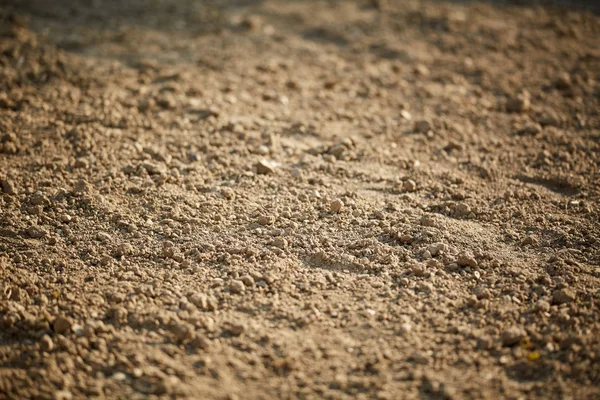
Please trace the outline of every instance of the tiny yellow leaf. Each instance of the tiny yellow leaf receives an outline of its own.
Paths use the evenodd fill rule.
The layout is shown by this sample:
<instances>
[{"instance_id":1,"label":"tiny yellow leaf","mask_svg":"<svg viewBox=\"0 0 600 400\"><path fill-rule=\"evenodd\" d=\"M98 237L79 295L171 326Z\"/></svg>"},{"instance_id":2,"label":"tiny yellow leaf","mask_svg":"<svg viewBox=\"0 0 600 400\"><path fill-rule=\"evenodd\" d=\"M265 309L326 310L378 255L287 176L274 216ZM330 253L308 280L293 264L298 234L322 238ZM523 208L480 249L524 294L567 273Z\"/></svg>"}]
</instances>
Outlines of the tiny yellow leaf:
<instances>
[{"instance_id":1,"label":"tiny yellow leaf","mask_svg":"<svg viewBox=\"0 0 600 400\"><path fill-rule=\"evenodd\" d=\"M530 352L527 357L529 361L535 361L539 359L540 358L540 354L539 351L535 350L531 352Z\"/></svg>"}]
</instances>

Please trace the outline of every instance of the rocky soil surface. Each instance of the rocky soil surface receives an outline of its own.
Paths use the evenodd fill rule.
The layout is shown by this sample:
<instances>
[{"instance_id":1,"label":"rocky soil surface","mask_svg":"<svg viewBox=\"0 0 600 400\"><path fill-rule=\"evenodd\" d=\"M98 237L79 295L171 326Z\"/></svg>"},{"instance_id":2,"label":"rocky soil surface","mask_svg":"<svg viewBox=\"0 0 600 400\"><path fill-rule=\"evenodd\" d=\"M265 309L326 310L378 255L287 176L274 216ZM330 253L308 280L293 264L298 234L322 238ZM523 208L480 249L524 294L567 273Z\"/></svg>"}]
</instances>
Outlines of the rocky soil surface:
<instances>
[{"instance_id":1,"label":"rocky soil surface","mask_svg":"<svg viewBox=\"0 0 600 400\"><path fill-rule=\"evenodd\" d=\"M600 388L600 15L574 9L428 1L335 1L7 0L0 2L0 399L146 398L247 399L598 399Z\"/></svg>"}]
</instances>

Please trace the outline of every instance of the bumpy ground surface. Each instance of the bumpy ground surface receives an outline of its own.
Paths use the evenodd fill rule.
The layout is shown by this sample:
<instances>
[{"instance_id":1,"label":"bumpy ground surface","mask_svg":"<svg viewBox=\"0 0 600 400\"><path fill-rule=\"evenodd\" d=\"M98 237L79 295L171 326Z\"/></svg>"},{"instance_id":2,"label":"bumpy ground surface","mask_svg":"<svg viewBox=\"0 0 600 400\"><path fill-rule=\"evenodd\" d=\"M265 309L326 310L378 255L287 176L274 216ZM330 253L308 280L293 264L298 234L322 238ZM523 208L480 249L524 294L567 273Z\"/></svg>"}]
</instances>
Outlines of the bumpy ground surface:
<instances>
[{"instance_id":1,"label":"bumpy ground surface","mask_svg":"<svg viewBox=\"0 0 600 400\"><path fill-rule=\"evenodd\" d=\"M600 17L588 11L415 1L130 1L1 1L0 5L0 398L68 399L72 398L333 399L450 399L599 398L600 386Z\"/></svg>"}]
</instances>

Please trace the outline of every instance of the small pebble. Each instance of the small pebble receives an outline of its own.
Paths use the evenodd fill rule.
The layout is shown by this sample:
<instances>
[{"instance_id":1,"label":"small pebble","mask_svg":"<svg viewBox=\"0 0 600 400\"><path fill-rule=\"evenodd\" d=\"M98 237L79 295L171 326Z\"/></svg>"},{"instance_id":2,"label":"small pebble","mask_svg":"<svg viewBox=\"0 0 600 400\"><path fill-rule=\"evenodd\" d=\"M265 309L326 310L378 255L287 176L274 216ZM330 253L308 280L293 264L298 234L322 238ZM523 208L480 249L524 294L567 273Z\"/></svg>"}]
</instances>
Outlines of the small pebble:
<instances>
[{"instance_id":1,"label":"small pebble","mask_svg":"<svg viewBox=\"0 0 600 400\"><path fill-rule=\"evenodd\" d=\"M98 232L96 236L99 241L107 242L111 240L111 236L108 233L104 232Z\"/></svg>"},{"instance_id":2,"label":"small pebble","mask_svg":"<svg viewBox=\"0 0 600 400\"><path fill-rule=\"evenodd\" d=\"M476 267L477 265L477 261L473 256L466 253L460 253L457 259L457 264L462 267Z\"/></svg>"},{"instance_id":3,"label":"small pebble","mask_svg":"<svg viewBox=\"0 0 600 400\"><path fill-rule=\"evenodd\" d=\"M511 326L503 331L501 335L501 339L503 346L513 346L519 343L523 339L525 338L527 334L523 328L516 326Z\"/></svg>"},{"instance_id":4,"label":"small pebble","mask_svg":"<svg viewBox=\"0 0 600 400\"><path fill-rule=\"evenodd\" d=\"M337 198L330 203L330 211L333 213L340 213L342 210L344 206L343 202Z\"/></svg>"},{"instance_id":5,"label":"small pebble","mask_svg":"<svg viewBox=\"0 0 600 400\"><path fill-rule=\"evenodd\" d=\"M549 302L544 300L539 300L535 303L534 308L534 310L540 312L546 312L550 311L551 306Z\"/></svg>"},{"instance_id":6,"label":"small pebble","mask_svg":"<svg viewBox=\"0 0 600 400\"><path fill-rule=\"evenodd\" d=\"M274 216L272 215L261 215L258 219L258 223L261 225L265 226L266 225L272 225L275 221L276 220Z\"/></svg>"},{"instance_id":7,"label":"small pebble","mask_svg":"<svg viewBox=\"0 0 600 400\"><path fill-rule=\"evenodd\" d=\"M553 292L552 299L554 304L566 304L571 302L575 300L576 298L576 292L569 288L562 288L564 289L556 290Z\"/></svg>"},{"instance_id":8,"label":"small pebble","mask_svg":"<svg viewBox=\"0 0 600 400\"><path fill-rule=\"evenodd\" d=\"M47 353L51 352L54 348L54 344L52 340L49 335L44 335L41 340L40 343L40 348L42 352L46 352Z\"/></svg>"},{"instance_id":9,"label":"small pebble","mask_svg":"<svg viewBox=\"0 0 600 400\"><path fill-rule=\"evenodd\" d=\"M278 237L273 240L273 245L281 249L285 249L286 248L288 244L287 240L281 237Z\"/></svg>"},{"instance_id":10,"label":"small pebble","mask_svg":"<svg viewBox=\"0 0 600 400\"><path fill-rule=\"evenodd\" d=\"M0 179L0 186L2 190L3 193L9 195L14 195L16 194L16 190L11 180L7 179Z\"/></svg>"},{"instance_id":11,"label":"small pebble","mask_svg":"<svg viewBox=\"0 0 600 400\"><path fill-rule=\"evenodd\" d=\"M275 171L273 165L269 162L265 160L260 160L256 165L256 169L258 174L270 174L274 172Z\"/></svg>"},{"instance_id":12,"label":"small pebble","mask_svg":"<svg viewBox=\"0 0 600 400\"><path fill-rule=\"evenodd\" d=\"M416 191L417 187L417 185L415 181L409 179L409 180L404 181L403 185L403 189L408 192L412 192Z\"/></svg>"},{"instance_id":13,"label":"small pebble","mask_svg":"<svg viewBox=\"0 0 600 400\"><path fill-rule=\"evenodd\" d=\"M67 333L67 332L71 330L72 324L72 322L67 318L63 316L58 316L55 320L53 324L53 329L56 333L61 334Z\"/></svg>"},{"instance_id":14,"label":"small pebble","mask_svg":"<svg viewBox=\"0 0 600 400\"><path fill-rule=\"evenodd\" d=\"M255 281L253 277L247 274L245 275L243 275L240 279L246 287L250 287L250 288L255 286Z\"/></svg>"},{"instance_id":15,"label":"small pebble","mask_svg":"<svg viewBox=\"0 0 600 400\"><path fill-rule=\"evenodd\" d=\"M430 122L426 120L419 120L414 122L413 130L417 133L426 133L432 130L432 127Z\"/></svg>"},{"instance_id":16,"label":"small pebble","mask_svg":"<svg viewBox=\"0 0 600 400\"><path fill-rule=\"evenodd\" d=\"M230 326L229 330L232 335L236 336L240 336L246 329L245 325L240 323L234 323Z\"/></svg>"},{"instance_id":17,"label":"small pebble","mask_svg":"<svg viewBox=\"0 0 600 400\"><path fill-rule=\"evenodd\" d=\"M512 97L507 100L506 107L506 111L512 113L521 113L527 111L530 107L530 101L528 96L524 95L520 95L518 96Z\"/></svg>"},{"instance_id":18,"label":"small pebble","mask_svg":"<svg viewBox=\"0 0 600 400\"><path fill-rule=\"evenodd\" d=\"M244 283L240 280L232 280L229 285L229 288L232 293L239 294L244 292L245 291L245 287Z\"/></svg>"}]
</instances>

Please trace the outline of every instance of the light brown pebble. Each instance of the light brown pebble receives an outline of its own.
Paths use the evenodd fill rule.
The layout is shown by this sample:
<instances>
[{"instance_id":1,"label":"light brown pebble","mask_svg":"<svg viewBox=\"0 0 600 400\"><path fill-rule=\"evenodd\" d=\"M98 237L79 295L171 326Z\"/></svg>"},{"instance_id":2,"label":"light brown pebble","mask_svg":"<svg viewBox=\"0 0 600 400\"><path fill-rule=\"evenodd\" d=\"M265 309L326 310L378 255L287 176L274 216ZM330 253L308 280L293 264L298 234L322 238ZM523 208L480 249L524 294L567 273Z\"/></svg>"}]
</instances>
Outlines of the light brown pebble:
<instances>
[{"instance_id":1,"label":"light brown pebble","mask_svg":"<svg viewBox=\"0 0 600 400\"><path fill-rule=\"evenodd\" d=\"M554 291L552 297L553 303L558 304L564 304L569 303L575 300L576 298L576 292L569 288L562 288L564 289L556 290Z\"/></svg>"},{"instance_id":2,"label":"light brown pebble","mask_svg":"<svg viewBox=\"0 0 600 400\"><path fill-rule=\"evenodd\" d=\"M232 293L239 294L244 292L245 290L245 286L243 282L239 280L232 280L229 285L229 288Z\"/></svg>"},{"instance_id":3,"label":"light brown pebble","mask_svg":"<svg viewBox=\"0 0 600 400\"><path fill-rule=\"evenodd\" d=\"M273 245L281 249L285 249L286 248L288 244L287 240L281 237L278 237L273 240Z\"/></svg>"},{"instance_id":4,"label":"light brown pebble","mask_svg":"<svg viewBox=\"0 0 600 400\"><path fill-rule=\"evenodd\" d=\"M409 180L404 181L403 185L403 189L407 192L412 192L416 191L417 187L417 185L415 181L409 179Z\"/></svg>"},{"instance_id":5,"label":"light brown pebble","mask_svg":"<svg viewBox=\"0 0 600 400\"><path fill-rule=\"evenodd\" d=\"M343 202L337 198L330 203L330 211L333 213L340 213L342 210L344 206Z\"/></svg>"},{"instance_id":6,"label":"light brown pebble","mask_svg":"<svg viewBox=\"0 0 600 400\"><path fill-rule=\"evenodd\" d=\"M534 308L534 310L540 312L546 312L550 311L551 306L549 302L544 300L539 300L535 303Z\"/></svg>"},{"instance_id":7,"label":"light brown pebble","mask_svg":"<svg viewBox=\"0 0 600 400\"><path fill-rule=\"evenodd\" d=\"M194 334L194 327L187 323L176 323L171 326L171 332L174 336L176 341L181 343L189 340L193 338Z\"/></svg>"},{"instance_id":8,"label":"light brown pebble","mask_svg":"<svg viewBox=\"0 0 600 400\"><path fill-rule=\"evenodd\" d=\"M272 163L269 162L265 160L260 160L256 165L256 170L258 174L270 174L274 172L275 170L272 164Z\"/></svg>"},{"instance_id":9,"label":"light brown pebble","mask_svg":"<svg viewBox=\"0 0 600 400\"><path fill-rule=\"evenodd\" d=\"M462 267L476 267L477 265L477 261L472 255L465 253L460 253L457 259L457 264Z\"/></svg>"},{"instance_id":10,"label":"light brown pebble","mask_svg":"<svg viewBox=\"0 0 600 400\"><path fill-rule=\"evenodd\" d=\"M425 133L429 132L432 128L430 122L426 120L417 120L419 121L415 121L413 129L416 133Z\"/></svg>"},{"instance_id":11,"label":"light brown pebble","mask_svg":"<svg viewBox=\"0 0 600 400\"><path fill-rule=\"evenodd\" d=\"M104 232L98 232L96 236L99 241L107 242L111 240L111 236L108 233Z\"/></svg>"},{"instance_id":12,"label":"light brown pebble","mask_svg":"<svg viewBox=\"0 0 600 400\"><path fill-rule=\"evenodd\" d=\"M255 281L253 277L247 274L240 277L240 279L244 284L247 287L254 287L255 285Z\"/></svg>"},{"instance_id":13,"label":"light brown pebble","mask_svg":"<svg viewBox=\"0 0 600 400\"><path fill-rule=\"evenodd\" d=\"M275 218L273 215L261 215L260 217L259 215L258 222L259 224L264 226L266 225L270 225L274 223L276 219Z\"/></svg>"},{"instance_id":14,"label":"light brown pebble","mask_svg":"<svg viewBox=\"0 0 600 400\"><path fill-rule=\"evenodd\" d=\"M528 95L520 95L513 97L509 98L506 103L506 111L513 113L521 113L527 111L530 107L530 101Z\"/></svg>"},{"instance_id":15,"label":"light brown pebble","mask_svg":"<svg viewBox=\"0 0 600 400\"><path fill-rule=\"evenodd\" d=\"M62 316L58 316L53 323L53 329L56 333L61 334L67 333L67 332L71 330L72 324L71 320L66 317Z\"/></svg>"},{"instance_id":16,"label":"light brown pebble","mask_svg":"<svg viewBox=\"0 0 600 400\"><path fill-rule=\"evenodd\" d=\"M235 194L233 190L232 189L227 187L224 187L219 190L219 191L222 196L226 199L230 200L234 198Z\"/></svg>"},{"instance_id":17,"label":"light brown pebble","mask_svg":"<svg viewBox=\"0 0 600 400\"><path fill-rule=\"evenodd\" d=\"M53 397L54 400L71 400L73 397L72 393L70 391L66 390L62 390L54 392Z\"/></svg>"},{"instance_id":18,"label":"light brown pebble","mask_svg":"<svg viewBox=\"0 0 600 400\"><path fill-rule=\"evenodd\" d=\"M523 339L525 338L527 334L523 328L516 326L511 326L503 331L501 335L501 339L503 346L513 346L519 343Z\"/></svg>"},{"instance_id":19,"label":"light brown pebble","mask_svg":"<svg viewBox=\"0 0 600 400\"><path fill-rule=\"evenodd\" d=\"M210 346L210 342L205 336L200 334L196 334L194 338L190 342L192 346L198 349L201 349L206 350L211 347Z\"/></svg>"},{"instance_id":20,"label":"light brown pebble","mask_svg":"<svg viewBox=\"0 0 600 400\"><path fill-rule=\"evenodd\" d=\"M454 215L457 217L464 217L468 216L471 212L471 208L467 204L463 203L458 203L454 208Z\"/></svg>"},{"instance_id":21,"label":"light brown pebble","mask_svg":"<svg viewBox=\"0 0 600 400\"><path fill-rule=\"evenodd\" d=\"M9 195L14 195L16 194L16 190L11 180L7 179L0 179L0 186L2 190L3 193Z\"/></svg>"},{"instance_id":22,"label":"light brown pebble","mask_svg":"<svg viewBox=\"0 0 600 400\"><path fill-rule=\"evenodd\" d=\"M412 235L406 234L398 234L398 239L401 243L408 244L412 243L414 239Z\"/></svg>"},{"instance_id":23,"label":"light brown pebble","mask_svg":"<svg viewBox=\"0 0 600 400\"><path fill-rule=\"evenodd\" d=\"M129 243L121 243L117 248L115 252L115 253L118 257L132 254L134 250L132 245Z\"/></svg>"},{"instance_id":24,"label":"light brown pebble","mask_svg":"<svg viewBox=\"0 0 600 400\"><path fill-rule=\"evenodd\" d=\"M246 331L246 327L244 324L238 323L234 323L230 326L229 330L231 334L235 336L239 336Z\"/></svg>"},{"instance_id":25,"label":"light brown pebble","mask_svg":"<svg viewBox=\"0 0 600 400\"><path fill-rule=\"evenodd\" d=\"M54 348L54 344L52 340L49 335L44 335L40 341L40 350L43 352L47 352L47 353L51 352Z\"/></svg>"},{"instance_id":26,"label":"light brown pebble","mask_svg":"<svg viewBox=\"0 0 600 400\"><path fill-rule=\"evenodd\" d=\"M46 231L42 228L37 226L32 226L28 228L27 228L26 232L28 236L34 239L39 239L45 236L46 235Z\"/></svg>"}]
</instances>

